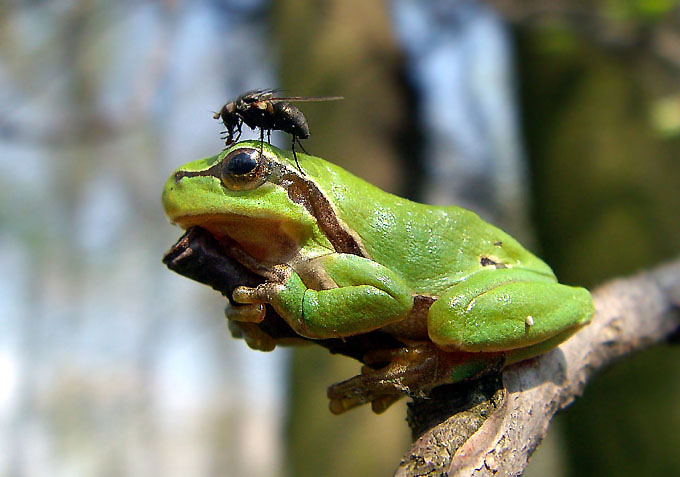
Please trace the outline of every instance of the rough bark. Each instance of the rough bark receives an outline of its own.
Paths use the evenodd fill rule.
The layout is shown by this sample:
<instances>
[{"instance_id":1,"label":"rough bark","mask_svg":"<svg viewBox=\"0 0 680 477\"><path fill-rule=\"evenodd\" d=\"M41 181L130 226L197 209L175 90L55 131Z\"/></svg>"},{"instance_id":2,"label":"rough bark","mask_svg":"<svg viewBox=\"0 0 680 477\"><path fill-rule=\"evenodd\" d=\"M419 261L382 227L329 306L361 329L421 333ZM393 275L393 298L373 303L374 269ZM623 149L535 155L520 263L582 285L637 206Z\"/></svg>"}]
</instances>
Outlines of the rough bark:
<instances>
[{"instance_id":1,"label":"rough bark","mask_svg":"<svg viewBox=\"0 0 680 477\"><path fill-rule=\"evenodd\" d=\"M395 474L400 476L483 475L520 475L525 468L532 453L544 437L553 416L580 396L588 380L596 373L623 356L655 344L673 341L680 328L680 258L670 263L632 277L613 280L593 291L596 312L593 321L561 346L537 358L509 367L502 372L500 380L491 378L465 385L465 404L461 403L461 388L448 393L450 397L447 401L445 388L435 399L414 402L409 411L409 424L417 437L412 447L402 460Z\"/></svg>"}]
</instances>

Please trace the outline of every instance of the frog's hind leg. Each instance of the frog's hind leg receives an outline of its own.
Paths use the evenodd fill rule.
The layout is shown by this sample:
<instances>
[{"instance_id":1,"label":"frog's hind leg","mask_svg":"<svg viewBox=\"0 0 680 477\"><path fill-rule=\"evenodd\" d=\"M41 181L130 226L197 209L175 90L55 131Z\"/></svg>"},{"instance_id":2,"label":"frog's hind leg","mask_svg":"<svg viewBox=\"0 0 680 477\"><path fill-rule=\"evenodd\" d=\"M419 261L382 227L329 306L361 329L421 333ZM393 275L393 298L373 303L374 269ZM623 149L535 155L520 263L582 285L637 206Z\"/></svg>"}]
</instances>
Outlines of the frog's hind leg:
<instances>
[{"instance_id":1,"label":"frog's hind leg","mask_svg":"<svg viewBox=\"0 0 680 477\"><path fill-rule=\"evenodd\" d=\"M480 271L449 289L433 304L428 313L428 332L432 340L441 348L448 351L481 352L503 352L536 346L533 355L557 345L590 320L593 313L592 300L587 290L556 283L554 278L529 271L506 269L494 269ZM523 353L516 352L518 357Z\"/></svg>"},{"instance_id":2,"label":"frog's hind leg","mask_svg":"<svg viewBox=\"0 0 680 477\"><path fill-rule=\"evenodd\" d=\"M366 364L359 375L331 386L327 393L330 400L330 410L337 415L358 406L370 402L374 413L382 413L393 403L405 396L416 397L424 397L436 386L457 382L501 367L505 362L505 356L501 353L446 353L430 342L419 342L406 345L402 348L371 350L362 358Z\"/></svg>"},{"instance_id":3,"label":"frog's hind leg","mask_svg":"<svg viewBox=\"0 0 680 477\"><path fill-rule=\"evenodd\" d=\"M392 349L381 349L369 351L363 360L367 364L362 367L361 374L342 382L330 386L327 394L330 401L330 410L336 415L358 406L370 402L374 412L381 413L394 402L407 395L412 396L422 394L430 389L423 388L432 382L437 374L439 350L430 343L423 343L418 345Z\"/></svg>"}]
</instances>

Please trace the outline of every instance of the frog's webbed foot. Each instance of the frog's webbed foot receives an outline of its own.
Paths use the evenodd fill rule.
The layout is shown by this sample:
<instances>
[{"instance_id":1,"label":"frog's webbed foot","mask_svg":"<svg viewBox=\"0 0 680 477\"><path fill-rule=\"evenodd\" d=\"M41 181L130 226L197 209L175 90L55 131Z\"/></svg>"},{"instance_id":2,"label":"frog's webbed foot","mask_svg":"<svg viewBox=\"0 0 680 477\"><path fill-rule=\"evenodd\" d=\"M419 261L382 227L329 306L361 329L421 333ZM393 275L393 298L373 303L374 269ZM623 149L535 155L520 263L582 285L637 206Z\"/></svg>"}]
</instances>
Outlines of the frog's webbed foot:
<instances>
[{"instance_id":1,"label":"frog's webbed foot","mask_svg":"<svg viewBox=\"0 0 680 477\"><path fill-rule=\"evenodd\" d=\"M363 367L361 374L343 382L332 385L328 390L331 412L339 414L370 401L374 413L383 413L392 403L405 396L422 398L428 396L431 390L438 386L478 377L503 367L506 357L504 353L483 353L449 352L443 351L431 342L418 342L409 344L401 348L372 350L365 354L363 361L368 364ZM381 365L388 363L376 369L375 365Z\"/></svg>"},{"instance_id":2,"label":"frog's webbed foot","mask_svg":"<svg viewBox=\"0 0 680 477\"><path fill-rule=\"evenodd\" d=\"M261 304L255 304L241 305L229 303L225 309L225 315L228 320L228 326L233 338L242 338L251 349L262 351L272 351L275 347L275 340L261 329L258 324L263 321L265 314L265 307Z\"/></svg>"},{"instance_id":3,"label":"frog's webbed foot","mask_svg":"<svg viewBox=\"0 0 680 477\"><path fill-rule=\"evenodd\" d=\"M276 345L276 340L263 331L256 323L240 322L230 320L228 323L229 330L233 338L242 338L251 349L262 351L272 351Z\"/></svg>"},{"instance_id":4,"label":"frog's webbed foot","mask_svg":"<svg viewBox=\"0 0 680 477\"><path fill-rule=\"evenodd\" d=\"M362 374L345 381L332 385L328 390L327 394L330 400L329 407L334 414L339 414L358 406L370 402L374 413L382 413L393 403L404 396L419 397L424 397L438 380L439 362L440 353L432 344L424 343L402 348L374 350L367 353L364 358L365 363L373 364L388 362L385 366L375 369L367 365L362 368Z\"/></svg>"}]
</instances>

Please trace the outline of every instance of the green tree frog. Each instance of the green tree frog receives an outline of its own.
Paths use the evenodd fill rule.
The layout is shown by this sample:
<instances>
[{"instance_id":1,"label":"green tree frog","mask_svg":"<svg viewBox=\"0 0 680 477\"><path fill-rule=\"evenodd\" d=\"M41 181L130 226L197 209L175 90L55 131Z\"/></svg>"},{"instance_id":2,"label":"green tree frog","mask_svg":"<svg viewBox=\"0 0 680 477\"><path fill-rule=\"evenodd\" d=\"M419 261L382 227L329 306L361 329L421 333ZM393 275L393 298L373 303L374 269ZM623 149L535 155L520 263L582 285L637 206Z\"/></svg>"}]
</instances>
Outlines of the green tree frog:
<instances>
[{"instance_id":1,"label":"green tree frog","mask_svg":"<svg viewBox=\"0 0 680 477\"><path fill-rule=\"evenodd\" d=\"M183 229L199 225L217 239L229 256L264 279L256 287L238 286L233 293L234 305L227 308L227 317L254 348L272 349L275 344L256 328L270 305L298 336L310 339L344 338L377 330L395 337L404 346L396 349L374 349L366 353L362 374L329 388L330 408L335 414L368 402L379 413L402 395L424 396L436 385L460 381L537 355L558 345L590 321L595 309L588 290L559 284L551 268L503 231L487 223L471 211L453 206L433 206L412 202L383 191L329 162L307 155L299 155L303 171L298 170L291 153L257 141L243 141L228 148L218 155L189 163L176 170L167 181L161 198L168 218Z\"/></svg>"}]
</instances>

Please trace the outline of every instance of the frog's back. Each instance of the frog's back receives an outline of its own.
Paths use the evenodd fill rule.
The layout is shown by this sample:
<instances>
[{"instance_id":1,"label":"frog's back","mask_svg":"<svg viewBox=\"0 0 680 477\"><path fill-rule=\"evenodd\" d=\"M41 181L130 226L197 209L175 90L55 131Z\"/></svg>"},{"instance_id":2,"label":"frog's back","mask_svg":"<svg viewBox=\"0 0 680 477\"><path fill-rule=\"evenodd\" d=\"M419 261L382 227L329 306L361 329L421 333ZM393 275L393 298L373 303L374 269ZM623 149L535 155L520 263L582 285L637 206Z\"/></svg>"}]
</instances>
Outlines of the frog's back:
<instances>
[{"instance_id":1,"label":"frog's back","mask_svg":"<svg viewBox=\"0 0 680 477\"><path fill-rule=\"evenodd\" d=\"M398 273L411 284L416 293L438 295L444 290L478 270L489 268L522 267L552 276L552 271L545 263L527 251L512 237L498 228L484 221L474 212L455 206L435 206L417 203L392 195L333 165L323 161L322 165L327 164L325 173L312 175L317 183L333 200L339 217L360 236L371 258Z\"/></svg>"}]
</instances>

